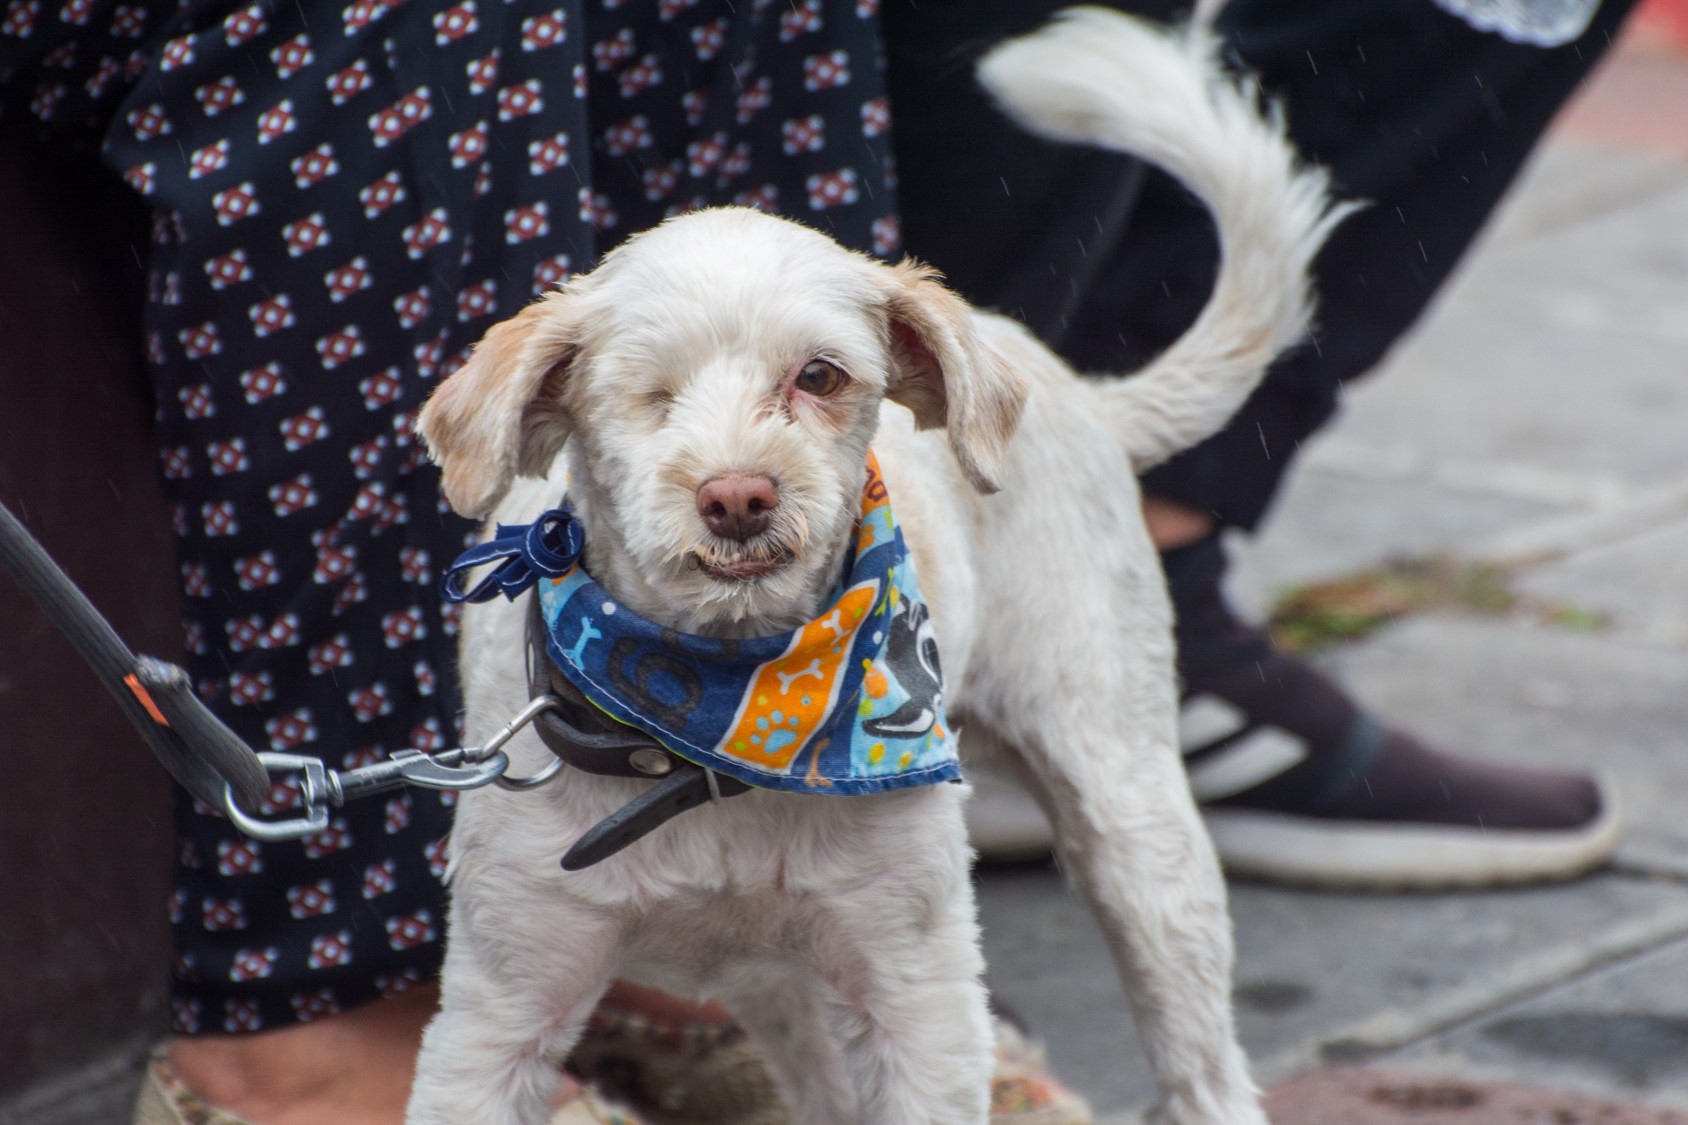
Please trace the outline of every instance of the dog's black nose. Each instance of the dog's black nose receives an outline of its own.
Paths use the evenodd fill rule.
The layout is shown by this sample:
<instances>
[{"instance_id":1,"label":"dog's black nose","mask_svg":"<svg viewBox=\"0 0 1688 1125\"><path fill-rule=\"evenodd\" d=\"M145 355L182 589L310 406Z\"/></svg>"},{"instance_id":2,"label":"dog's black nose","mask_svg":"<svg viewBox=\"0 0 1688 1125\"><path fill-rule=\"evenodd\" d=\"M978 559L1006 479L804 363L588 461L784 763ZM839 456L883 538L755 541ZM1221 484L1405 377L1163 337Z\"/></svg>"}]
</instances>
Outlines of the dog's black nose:
<instances>
[{"instance_id":1,"label":"dog's black nose","mask_svg":"<svg viewBox=\"0 0 1688 1125\"><path fill-rule=\"evenodd\" d=\"M772 510L779 504L779 494L774 482L766 476L735 477L716 477L699 487L696 497L698 511L710 530L721 537L743 542L766 530Z\"/></svg>"}]
</instances>

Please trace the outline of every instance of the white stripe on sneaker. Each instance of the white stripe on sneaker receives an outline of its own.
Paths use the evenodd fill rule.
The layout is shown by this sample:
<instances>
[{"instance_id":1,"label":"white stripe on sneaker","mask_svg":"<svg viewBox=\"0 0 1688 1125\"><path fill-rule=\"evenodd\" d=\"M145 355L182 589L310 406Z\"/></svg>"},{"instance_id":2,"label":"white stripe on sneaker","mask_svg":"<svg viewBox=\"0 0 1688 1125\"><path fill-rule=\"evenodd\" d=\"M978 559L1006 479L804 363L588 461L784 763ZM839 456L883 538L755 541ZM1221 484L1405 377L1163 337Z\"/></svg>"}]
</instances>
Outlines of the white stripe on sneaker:
<instances>
[{"instance_id":1,"label":"white stripe on sneaker","mask_svg":"<svg viewBox=\"0 0 1688 1125\"><path fill-rule=\"evenodd\" d=\"M1181 747L1187 752L1209 745L1243 730L1248 722L1246 714L1232 703L1216 695L1201 693L1190 697L1181 706L1179 714L1179 737Z\"/></svg>"},{"instance_id":2,"label":"white stripe on sneaker","mask_svg":"<svg viewBox=\"0 0 1688 1125\"><path fill-rule=\"evenodd\" d=\"M1215 801L1239 794L1283 773L1308 758L1308 745L1305 740L1276 727L1265 726L1251 732L1232 744L1203 757L1199 762L1187 765L1192 792L1199 803Z\"/></svg>"}]
</instances>

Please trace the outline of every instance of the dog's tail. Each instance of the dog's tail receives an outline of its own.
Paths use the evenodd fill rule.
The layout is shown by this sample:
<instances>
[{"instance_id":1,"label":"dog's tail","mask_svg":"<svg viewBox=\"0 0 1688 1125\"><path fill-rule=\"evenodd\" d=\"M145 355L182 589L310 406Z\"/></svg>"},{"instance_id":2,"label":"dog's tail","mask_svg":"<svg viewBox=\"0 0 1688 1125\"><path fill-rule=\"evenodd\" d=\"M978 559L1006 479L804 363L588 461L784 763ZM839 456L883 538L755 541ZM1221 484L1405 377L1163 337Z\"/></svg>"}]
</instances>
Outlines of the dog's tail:
<instances>
[{"instance_id":1,"label":"dog's tail","mask_svg":"<svg viewBox=\"0 0 1688 1125\"><path fill-rule=\"evenodd\" d=\"M1031 35L1009 41L987 53L978 67L979 79L1002 107L1022 125L1043 136L1129 153L1171 172L1204 202L1217 222L1223 258L1212 295L1196 322L1165 352L1132 377L1100 383L1105 408L1140 471L1216 432L1240 406L1274 358L1307 337L1313 302L1307 273L1312 259L1333 227L1355 206L1330 204L1324 170L1301 166L1276 114L1263 114L1252 91L1220 69L1214 37L1201 27L1166 29L1102 8L1074 8Z\"/></svg>"}]
</instances>

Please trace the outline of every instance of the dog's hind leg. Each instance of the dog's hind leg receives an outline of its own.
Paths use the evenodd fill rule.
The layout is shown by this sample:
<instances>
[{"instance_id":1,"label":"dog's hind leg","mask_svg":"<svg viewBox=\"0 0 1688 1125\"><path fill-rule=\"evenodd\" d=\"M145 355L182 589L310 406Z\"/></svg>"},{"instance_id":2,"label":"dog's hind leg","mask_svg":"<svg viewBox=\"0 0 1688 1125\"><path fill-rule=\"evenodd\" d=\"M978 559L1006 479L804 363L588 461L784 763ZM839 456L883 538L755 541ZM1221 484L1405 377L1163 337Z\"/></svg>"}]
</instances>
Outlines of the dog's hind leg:
<instances>
[{"instance_id":1,"label":"dog's hind leg","mask_svg":"<svg viewBox=\"0 0 1688 1125\"><path fill-rule=\"evenodd\" d=\"M1119 707L1112 692L1087 699L1068 698L1039 710L1040 730L1018 729L1013 740L1046 797L1056 828L1058 857L1101 925L1128 990L1137 1025L1161 1090L1161 1120L1181 1125L1266 1125L1245 1057L1236 1040L1230 995L1233 947L1224 886L1214 852L1198 818L1176 751L1170 684L1159 716Z\"/></svg>"},{"instance_id":2,"label":"dog's hind leg","mask_svg":"<svg viewBox=\"0 0 1688 1125\"><path fill-rule=\"evenodd\" d=\"M611 945L608 932L581 936L548 949L543 956L498 958L496 968L493 958L477 956L472 942L459 940L448 943L441 1007L424 1034L405 1125L542 1125L552 1115L560 1087L560 1066L608 984Z\"/></svg>"},{"instance_id":3,"label":"dog's hind leg","mask_svg":"<svg viewBox=\"0 0 1688 1125\"><path fill-rule=\"evenodd\" d=\"M1162 1093L1164 1119L1179 1125L1265 1125L1258 1097L1235 1033L1230 996L1233 946L1224 885L1213 848L1194 804L1179 753L1173 646L1164 583L1143 528L1122 456L1113 480L1100 456L1092 477L1076 471L1065 449L1103 449L1093 418L1034 402L1010 488L1031 488L1032 482L1061 481L1063 505L1004 505L992 511L991 541L1021 545L1015 550L982 555L983 586L992 592L962 697L971 718L1020 755L1052 813L1060 859L1101 926L1125 982L1141 1036Z\"/></svg>"}]
</instances>

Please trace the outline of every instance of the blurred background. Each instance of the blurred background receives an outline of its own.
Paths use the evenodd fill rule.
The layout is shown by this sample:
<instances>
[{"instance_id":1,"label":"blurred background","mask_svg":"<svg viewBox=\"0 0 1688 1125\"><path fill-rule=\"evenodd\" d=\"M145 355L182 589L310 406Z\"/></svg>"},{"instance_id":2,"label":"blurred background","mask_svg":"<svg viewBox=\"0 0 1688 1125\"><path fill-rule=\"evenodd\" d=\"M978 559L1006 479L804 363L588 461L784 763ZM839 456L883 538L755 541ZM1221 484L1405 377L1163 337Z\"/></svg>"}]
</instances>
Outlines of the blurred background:
<instances>
[{"instance_id":1,"label":"blurred background","mask_svg":"<svg viewBox=\"0 0 1688 1125\"><path fill-rule=\"evenodd\" d=\"M1288 1124L1688 1122L1688 458L1688 1L1649 0L1628 25L1622 41L1566 110L1491 228L1428 315L1379 371L1351 389L1342 416L1313 442L1258 542L1239 540L1235 592L1249 611L1272 616L1281 641L1312 651L1382 715L1472 753L1606 770L1619 789L1631 824L1615 868L1568 886L1454 895L1341 895L1232 884L1239 953L1237 1000L1244 1041L1272 1093L1272 1120ZM1119 1047L1128 1021L1094 925L1054 872L997 868L980 876L992 987L1046 1037L1051 1058L1111 1122L1149 1095L1140 1055Z\"/></svg>"},{"instance_id":2,"label":"blurred background","mask_svg":"<svg viewBox=\"0 0 1688 1125\"><path fill-rule=\"evenodd\" d=\"M1311 447L1264 539L1243 545L1238 586L1249 609L1272 614L1281 638L1329 662L1378 710L1435 738L1497 756L1604 768L1615 778L1633 825L1614 868L1569 886L1477 894L1361 897L1234 885L1241 1026L1281 1122L1688 1122L1688 665L1688 85L1688 0L1648 0L1603 68L1565 113L1497 222L1420 328L1347 402L1344 417ZM0 740L8 766L0 794L0 1124L77 1125L123 1120L141 1058L163 1029L168 829L166 779L53 630L9 583L0 583ZM169 533L131 380L139 380L137 304L123 299L139 270L129 201L63 197L57 169L0 147L0 203L9 242L0 264L0 416L10 420L0 456L0 499L19 508L134 648L170 656L179 644ZM1094 1101L1104 1121L1123 1121L1151 1090L1118 984L1093 923L1052 867L1032 865L983 869L980 887L993 988L1046 1039L1057 1070ZM33 392L74 370L87 389L75 403Z\"/></svg>"}]
</instances>

